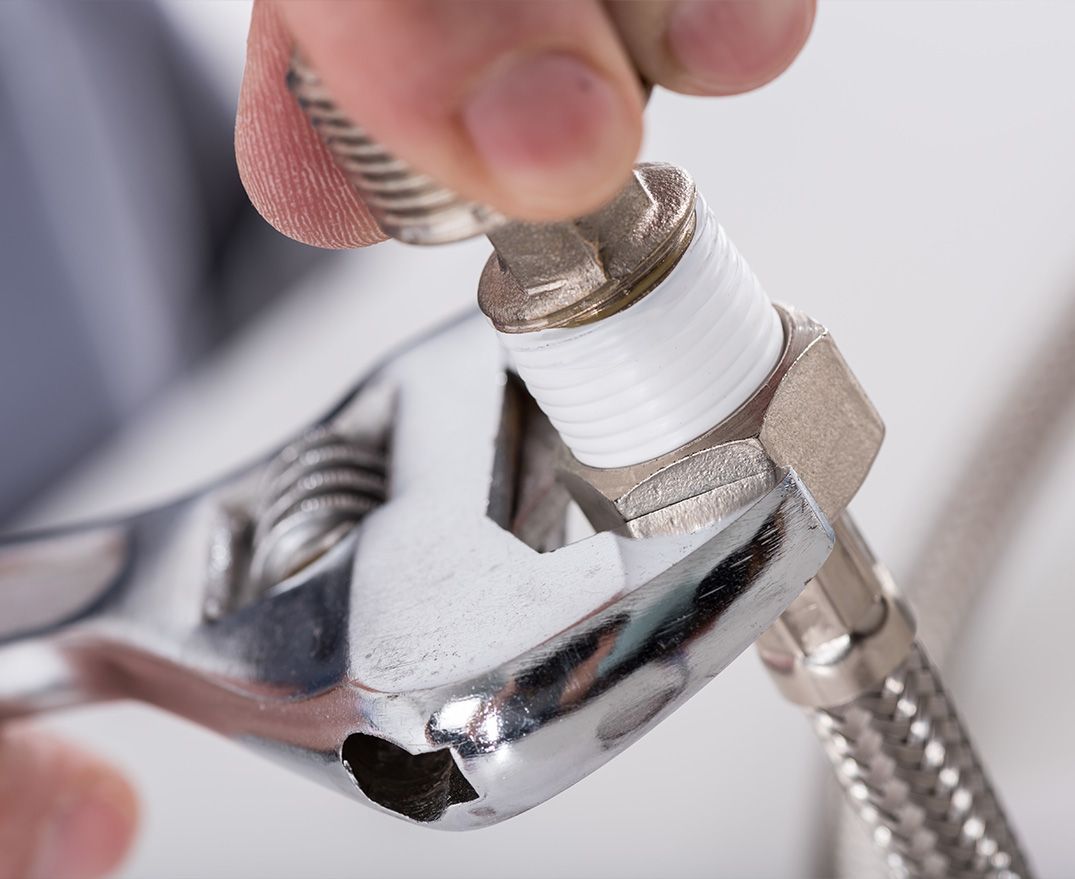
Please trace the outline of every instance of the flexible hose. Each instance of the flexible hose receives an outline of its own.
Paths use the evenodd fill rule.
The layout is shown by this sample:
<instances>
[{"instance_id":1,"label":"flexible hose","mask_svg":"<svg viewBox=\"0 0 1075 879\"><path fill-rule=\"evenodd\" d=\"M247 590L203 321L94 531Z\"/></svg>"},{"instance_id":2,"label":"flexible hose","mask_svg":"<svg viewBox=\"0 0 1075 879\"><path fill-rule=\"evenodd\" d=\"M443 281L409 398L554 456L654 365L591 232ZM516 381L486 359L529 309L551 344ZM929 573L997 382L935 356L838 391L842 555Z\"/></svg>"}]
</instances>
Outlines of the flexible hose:
<instances>
[{"instance_id":1,"label":"flexible hose","mask_svg":"<svg viewBox=\"0 0 1075 879\"><path fill-rule=\"evenodd\" d=\"M911 565L906 594L919 616L919 638L942 667L954 649L974 602L993 584L992 572L996 570L1009 547L1013 546L1026 512L1040 489L1066 434L1065 424L1075 411L1075 296L1061 313L1048 322L1048 331L1033 349L1033 355L995 407L980 438L927 529L924 542Z\"/></svg>"},{"instance_id":2,"label":"flexible hose","mask_svg":"<svg viewBox=\"0 0 1075 879\"><path fill-rule=\"evenodd\" d=\"M1017 542L1022 520L1043 483L1075 413L1075 301L1073 297L1058 317L1048 322L1048 331L1033 349L1033 354L995 406L976 445L930 522L907 579L907 595L919 618L919 638L940 666L945 666L958 647L959 636L977 601L994 585L993 573L999 566L1007 550ZM882 879L890 873L858 817L840 798L835 821L829 821L830 843L822 849L831 860L821 866L820 875L865 879Z\"/></svg>"},{"instance_id":3,"label":"flexible hose","mask_svg":"<svg viewBox=\"0 0 1075 879\"><path fill-rule=\"evenodd\" d=\"M907 659L878 687L843 706L815 713L815 726L839 780L858 815L866 822L891 874L926 879L1029 879L1029 868L985 772L935 671L921 647L916 643Z\"/></svg>"}]
</instances>

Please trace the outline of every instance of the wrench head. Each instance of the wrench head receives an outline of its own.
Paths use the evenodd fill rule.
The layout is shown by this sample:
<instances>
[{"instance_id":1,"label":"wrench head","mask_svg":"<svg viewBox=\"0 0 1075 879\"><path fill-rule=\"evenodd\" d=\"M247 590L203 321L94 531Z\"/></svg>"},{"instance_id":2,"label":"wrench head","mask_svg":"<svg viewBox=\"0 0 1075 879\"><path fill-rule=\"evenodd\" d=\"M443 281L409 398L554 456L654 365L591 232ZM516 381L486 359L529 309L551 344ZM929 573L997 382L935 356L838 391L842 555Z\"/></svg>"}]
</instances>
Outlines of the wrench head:
<instances>
[{"instance_id":1,"label":"wrench head","mask_svg":"<svg viewBox=\"0 0 1075 879\"><path fill-rule=\"evenodd\" d=\"M82 699L121 696L143 699L207 725L375 808L424 826L464 830L492 824L539 804L583 778L641 737L721 671L768 627L813 577L832 547L832 530L794 471L784 472L775 486L687 530L649 536L607 530L566 540L562 528L568 497L556 478L559 449L539 417L520 417L520 389L507 374L494 336L477 316L456 323L388 360L332 413L320 428L388 436L387 499L333 546L284 581L207 615L213 528L265 469L264 463L182 501L111 526L122 535L126 556L121 568L77 614L0 644L0 682L7 658L27 649L48 652L70 672L69 685ZM33 705L33 693L0 684L0 715ZM53 535L18 544L46 554L72 535Z\"/></svg>"}]
</instances>

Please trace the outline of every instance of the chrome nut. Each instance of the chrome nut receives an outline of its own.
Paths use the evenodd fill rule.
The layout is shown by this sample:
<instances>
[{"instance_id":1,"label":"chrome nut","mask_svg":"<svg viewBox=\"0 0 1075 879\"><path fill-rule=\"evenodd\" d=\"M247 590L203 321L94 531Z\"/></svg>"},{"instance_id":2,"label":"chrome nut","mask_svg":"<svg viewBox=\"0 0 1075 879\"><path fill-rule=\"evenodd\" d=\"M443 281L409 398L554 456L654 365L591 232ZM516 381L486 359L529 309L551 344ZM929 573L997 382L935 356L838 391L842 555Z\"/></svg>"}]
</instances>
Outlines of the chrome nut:
<instances>
[{"instance_id":1,"label":"chrome nut","mask_svg":"<svg viewBox=\"0 0 1075 879\"><path fill-rule=\"evenodd\" d=\"M781 358L761 387L733 414L700 437L663 456L627 468L593 469L571 459L562 478L596 528L623 528L638 536L690 529L737 512L772 489L788 469L795 469L829 522L835 521L863 482L879 450L885 429L879 415L842 357L827 329L799 311L778 305L786 340Z\"/></svg>"}]
</instances>

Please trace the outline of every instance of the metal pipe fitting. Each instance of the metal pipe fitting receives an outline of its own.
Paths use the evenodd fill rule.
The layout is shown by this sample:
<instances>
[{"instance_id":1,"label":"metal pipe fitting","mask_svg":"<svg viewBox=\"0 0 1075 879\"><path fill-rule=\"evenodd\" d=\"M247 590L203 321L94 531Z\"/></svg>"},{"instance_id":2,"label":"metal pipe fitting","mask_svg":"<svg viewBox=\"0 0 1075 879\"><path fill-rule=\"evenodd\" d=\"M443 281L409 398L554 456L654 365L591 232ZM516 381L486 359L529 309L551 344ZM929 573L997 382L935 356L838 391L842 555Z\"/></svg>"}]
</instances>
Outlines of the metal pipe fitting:
<instances>
[{"instance_id":1,"label":"metal pipe fitting","mask_svg":"<svg viewBox=\"0 0 1075 879\"><path fill-rule=\"evenodd\" d=\"M887 571L875 557L846 512L833 523L836 540L832 554L801 594L756 643L762 659L781 692L788 700L805 707L820 708L842 705L879 685L911 652L915 629L914 619L898 595Z\"/></svg>"},{"instance_id":2,"label":"metal pipe fitting","mask_svg":"<svg viewBox=\"0 0 1075 879\"><path fill-rule=\"evenodd\" d=\"M785 341L779 359L759 387L732 414L697 437L666 454L628 467L597 469L570 461L564 477L581 507L601 527L625 527L640 535L661 527L675 529L705 513L703 507L729 511L767 489L788 469L795 470L808 486L828 521L836 521L864 480L883 440L883 423L841 355L827 329L800 312L778 306Z\"/></svg>"},{"instance_id":3,"label":"metal pipe fitting","mask_svg":"<svg viewBox=\"0 0 1075 879\"><path fill-rule=\"evenodd\" d=\"M588 308L586 290L573 297L556 296L561 315L577 305L586 317L565 325L499 333L512 363L579 463L602 469L631 466L675 450L734 412L759 386L780 357L785 338L777 311L702 199L694 197L694 235L666 271L652 272L644 270L664 248L663 236L651 233L645 215L633 219L615 203L589 218L597 227L625 234L626 245L608 234L596 235L605 265L618 256L643 279L623 286L623 302L610 302L603 312ZM487 311L502 303L501 291L486 271L478 294ZM690 179L682 172L662 166L642 166L637 175L655 171Z\"/></svg>"},{"instance_id":4,"label":"metal pipe fitting","mask_svg":"<svg viewBox=\"0 0 1075 879\"><path fill-rule=\"evenodd\" d=\"M564 223L536 223L512 222L488 234L495 249L482 274L478 294L479 306L500 333L515 334L588 325L616 314L647 294L669 273L691 242L695 229L695 185L689 174L676 166L660 163L642 163L611 202L592 214Z\"/></svg>"}]
</instances>

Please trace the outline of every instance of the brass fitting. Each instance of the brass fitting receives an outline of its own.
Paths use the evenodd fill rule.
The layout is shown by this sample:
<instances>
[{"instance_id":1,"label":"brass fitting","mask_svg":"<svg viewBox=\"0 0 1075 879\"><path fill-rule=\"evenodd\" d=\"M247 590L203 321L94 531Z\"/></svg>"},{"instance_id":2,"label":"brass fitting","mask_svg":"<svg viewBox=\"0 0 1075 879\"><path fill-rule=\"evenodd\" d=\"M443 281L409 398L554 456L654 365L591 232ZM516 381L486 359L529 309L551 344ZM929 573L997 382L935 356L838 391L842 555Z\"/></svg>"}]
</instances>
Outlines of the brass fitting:
<instances>
[{"instance_id":1,"label":"brass fitting","mask_svg":"<svg viewBox=\"0 0 1075 879\"><path fill-rule=\"evenodd\" d=\"M525 333L543 329L579 326L606 318L628 307L655 287L678 261L693 236L695 221L695 185L688 174L676 166L663 163L640 163L615 198L599 210L575 220L555 223L510 222L487 233L495 251L486 263L479 285L478 304L497 330L504 333Z\"/></svg>"}]
</instances>

